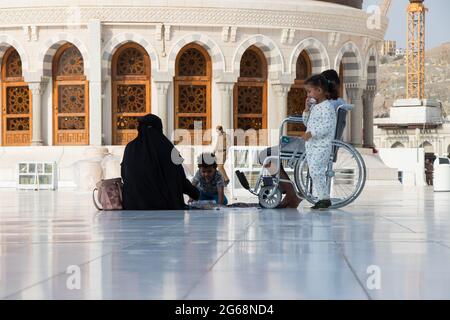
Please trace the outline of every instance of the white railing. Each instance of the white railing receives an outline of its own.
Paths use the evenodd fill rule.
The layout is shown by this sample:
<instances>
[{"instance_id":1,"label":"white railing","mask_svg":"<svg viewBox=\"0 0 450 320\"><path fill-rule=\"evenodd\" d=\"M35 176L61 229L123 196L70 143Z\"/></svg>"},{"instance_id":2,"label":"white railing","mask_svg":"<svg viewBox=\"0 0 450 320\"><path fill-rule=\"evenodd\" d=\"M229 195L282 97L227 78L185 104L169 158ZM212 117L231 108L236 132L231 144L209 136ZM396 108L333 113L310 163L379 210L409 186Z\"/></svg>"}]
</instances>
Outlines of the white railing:
<instances>
[{"instance_id":1,"label":"white railing","mask_svg":"<svg viewBox=\"0 0 450 320\"><path fill-rule=\"evenodd\" d=\"M253 187L251 179L252 175L258 176L261 170L261 166L258 161L258 157L259 153L267 148L267 146L234 146L229 149L229 154L228 161L229 163L227 167L230 171L230 193L232 198L235 198L237 196L252 196L249 192L242 187L239 181L236 176L235 171L238 170L244 173L249 178L250 186Z\"/></svg>"}]
</instances>

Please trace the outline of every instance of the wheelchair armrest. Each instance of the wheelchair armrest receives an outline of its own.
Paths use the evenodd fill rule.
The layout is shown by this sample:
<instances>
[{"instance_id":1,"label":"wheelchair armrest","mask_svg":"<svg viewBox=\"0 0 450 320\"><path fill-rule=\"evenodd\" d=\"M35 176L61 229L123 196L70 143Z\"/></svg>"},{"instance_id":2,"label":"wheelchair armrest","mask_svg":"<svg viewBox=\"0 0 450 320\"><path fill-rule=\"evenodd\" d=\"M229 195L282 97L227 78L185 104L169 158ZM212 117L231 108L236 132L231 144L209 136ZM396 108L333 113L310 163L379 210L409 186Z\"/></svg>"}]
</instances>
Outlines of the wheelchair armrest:
<instances>
[{"instance_id":1,"label":"wheelchair armrest","mask_svg":"<svg viewBox=\"0 0 450 320\"><path fill-rule=\"evenodd\" d=\"M303 124L303 116L289 116L286 120L287 122L294 123L299 123Z\"/></svg>"}]
</instances>

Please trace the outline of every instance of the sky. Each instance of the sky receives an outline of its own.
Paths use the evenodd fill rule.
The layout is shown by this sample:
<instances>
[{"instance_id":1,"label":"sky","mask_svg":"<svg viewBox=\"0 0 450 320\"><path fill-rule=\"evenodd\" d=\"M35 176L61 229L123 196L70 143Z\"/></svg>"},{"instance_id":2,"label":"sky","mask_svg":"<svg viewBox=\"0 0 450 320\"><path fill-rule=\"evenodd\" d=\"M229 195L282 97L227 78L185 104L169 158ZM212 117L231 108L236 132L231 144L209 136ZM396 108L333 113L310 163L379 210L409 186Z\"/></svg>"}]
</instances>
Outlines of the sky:
<instances>
[{"instance_id":1,"label":"sky","mask_svg":"<svg viewBox=\"0 0 450 320\"><path fill-rule=\"evenodd\" d=\"M445 42L450 42L450 0L425 0L424 4L428 9L426 17L426 48L430 49L438 46ZM397 41L397 48L406 48L406 8L409 3L409 0L392 0L390 12L388 16L390 20L388 29L385 36L385 40L393 40ZM364 0L364 8L366 8L370 5L378 4L382 0Z\"/></svg>"}]
</instances>

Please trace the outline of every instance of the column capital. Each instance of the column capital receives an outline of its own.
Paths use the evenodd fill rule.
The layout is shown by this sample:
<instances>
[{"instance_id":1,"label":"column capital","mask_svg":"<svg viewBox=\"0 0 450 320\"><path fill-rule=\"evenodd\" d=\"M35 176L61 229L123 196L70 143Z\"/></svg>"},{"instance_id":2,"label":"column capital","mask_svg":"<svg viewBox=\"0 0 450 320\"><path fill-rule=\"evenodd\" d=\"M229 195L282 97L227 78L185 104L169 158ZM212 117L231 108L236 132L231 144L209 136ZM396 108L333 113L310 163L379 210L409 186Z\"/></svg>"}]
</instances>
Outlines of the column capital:
<instances>
[{"instance_id":1,"label":"column capital","mask_svg":"<svg viewBox=\"0 0 450 320\"><path fill-rule=\"evenodd\" d=\"M216 84L218 85L220 91L223 91L225 93L231 93L234 87L235 83L233 82L221 82Z\"/></svg>"},{"instance_id":2,"label":"column capital","mask_svg":"<svg viewBox=\"0 0 450 320\"><path fill-rule=\"evenodd\" d=\"M172 82L166 81L159 81L154 83L157 89L158 94L161 95L167 95L169 87L170 87L171 83Z\"/></svg>"},{"instance_id":3,"label":"column capital","mask_svg":"<svg viewBox=\"0 0 450 320\"><path fill-rule=\"evenodd\" d=\"M277 84L273 84L272 86L274 89L277 95L281 97L287 96L292 86L292 84L283 83L279 83Z\"/></svg>"},{"instance_id":4,"label":"column capital","mask_svg":"<svg viewBox=\"0 0 450 320\"><path fill-rule=\"evenodd\" d=\"M29 89L31 90L33 95L41 95L45 89L48 82L46 81L41 81L39 82L28 82Z\"/></svg>"},{"instance_id":5,"label":"column capital","mask_svg":"<svg viewBox=\"0 0 450 320\"><path fill-rule=\"evenodd\" d=\"M346 85L346 91L349 98L350 98L352 102L356 100L360 100L362 99L363 91L364 91L362 87L356 86L351 86L347 87Z\"/></svg>"}]
</instances>

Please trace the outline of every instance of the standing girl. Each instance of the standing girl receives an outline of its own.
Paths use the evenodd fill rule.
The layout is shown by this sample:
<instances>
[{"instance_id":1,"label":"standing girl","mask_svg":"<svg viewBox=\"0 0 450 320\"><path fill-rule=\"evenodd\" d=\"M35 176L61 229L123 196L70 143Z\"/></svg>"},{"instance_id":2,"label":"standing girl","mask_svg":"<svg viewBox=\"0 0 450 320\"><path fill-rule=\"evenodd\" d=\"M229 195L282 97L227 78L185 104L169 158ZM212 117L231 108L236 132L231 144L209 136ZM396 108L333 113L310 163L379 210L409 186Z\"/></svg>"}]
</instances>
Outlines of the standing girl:
<instances>
[{"instance_id":1,"label":"standing girl","mask_svg":"<svg viewBox=\"0 0 450 320\"><path fill-rule=\"evenodd\" d=\"M326 209L331 206L330 195L326 175L331 154L332 148L332 142L334 139L337 121L335 108L331 102L333 92L336 92L334 83L321 75L315 75L306 80L305 85L308 96L307 101L303 115L305 125L308 127L302 137L306 142L306 156L309 169L313 184L313 194L317 197L318 201L311 209ZM310 103L314 100L314 104Z\"/></svg>"}]
</instances>

